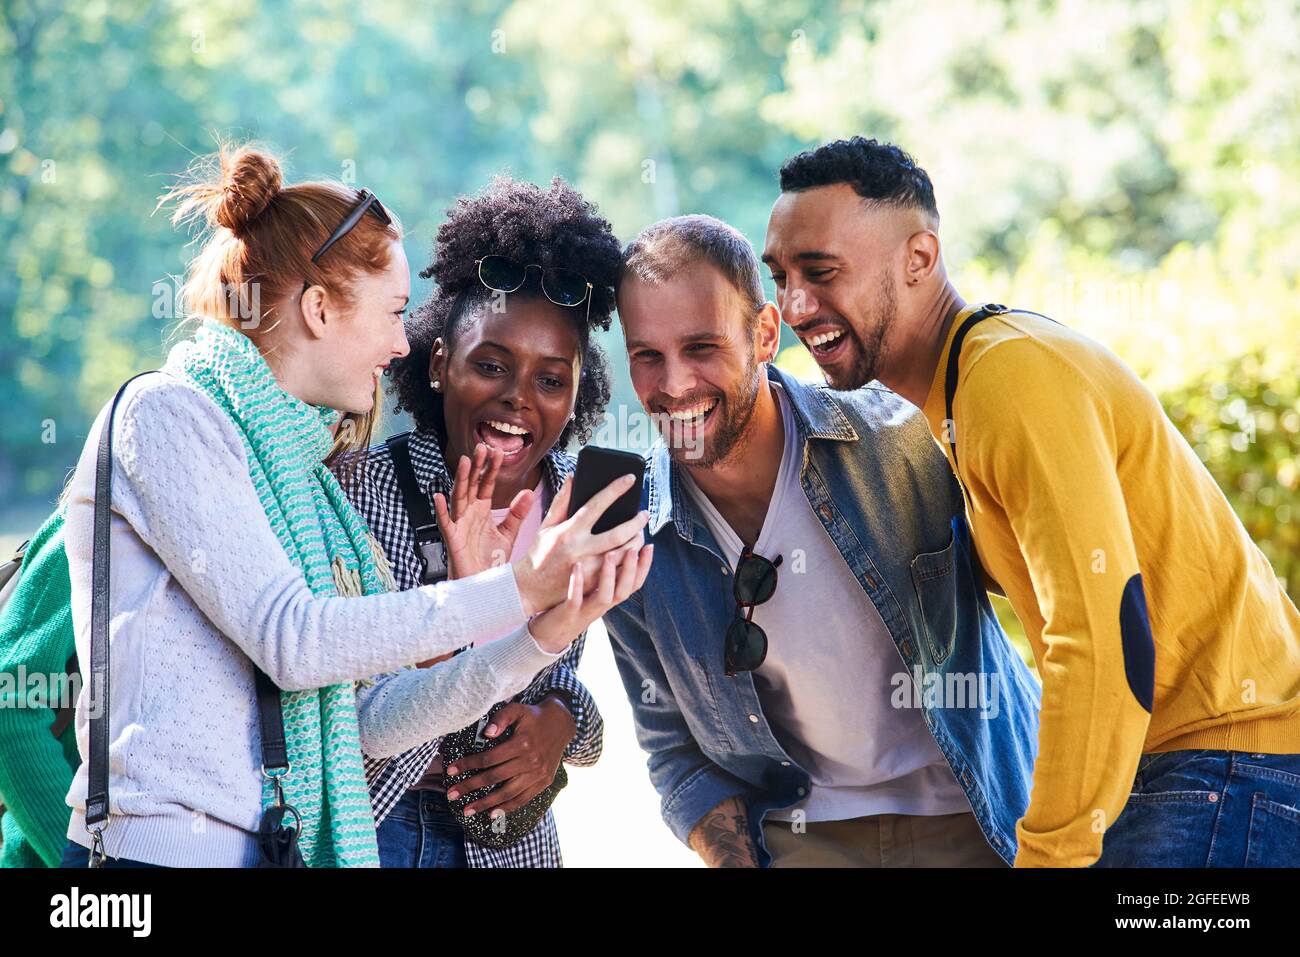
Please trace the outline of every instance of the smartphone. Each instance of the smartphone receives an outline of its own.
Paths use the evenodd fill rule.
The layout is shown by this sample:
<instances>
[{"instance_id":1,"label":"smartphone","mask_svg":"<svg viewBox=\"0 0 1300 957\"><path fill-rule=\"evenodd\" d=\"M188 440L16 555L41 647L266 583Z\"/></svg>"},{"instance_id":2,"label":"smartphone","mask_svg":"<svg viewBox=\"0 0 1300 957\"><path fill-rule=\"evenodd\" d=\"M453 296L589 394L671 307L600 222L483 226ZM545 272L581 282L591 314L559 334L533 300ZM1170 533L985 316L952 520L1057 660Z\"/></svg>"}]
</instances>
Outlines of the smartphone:
<instances>
[{"instance_id":1,"label":"smartphone","mask_svg":"<svg viewBox=\"0 0 1300 957\"><path fill-rule=\"evenodd\" d=\"M592 533L599 534L635 517L640 509L645 461L640 454L589 445L582 448L578 455L569 511L569 517L618 477L631 474L635 477L634 484L611 505L596 521Z\"/></svg>"}]
</instances>

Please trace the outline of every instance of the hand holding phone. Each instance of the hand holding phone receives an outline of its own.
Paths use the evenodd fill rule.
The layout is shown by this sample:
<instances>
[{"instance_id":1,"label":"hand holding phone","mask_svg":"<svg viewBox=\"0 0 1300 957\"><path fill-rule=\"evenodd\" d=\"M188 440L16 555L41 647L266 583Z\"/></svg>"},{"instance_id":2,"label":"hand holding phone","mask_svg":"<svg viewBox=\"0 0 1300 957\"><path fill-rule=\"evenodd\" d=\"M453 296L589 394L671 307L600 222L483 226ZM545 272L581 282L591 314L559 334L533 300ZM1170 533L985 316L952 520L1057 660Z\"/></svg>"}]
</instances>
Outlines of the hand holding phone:
<instances>
[{"instance_id":1,"label":"hand holding phone","mask_svg":"<svg viewBox=\"0 0 1300 957\"><path fill-rule=\"evenodd\" d=\"M547 513L536 540L528 555L514 564L516 582L526 613L532 615L571 600L570 581L576 564L581 566L584 593L595 588L600 581L606 552L638 551L642 531L650 516L638 508L641 493L638 486L645 465L639 456L603 449L592 457L585 448L579 457L578 474L566 481ZM579 480L587 487L603 480L606 475L616 476L578 506L574 504ZM611 470L608 463L613 456L621 457L619 466ZM594 472L589 462L604 459ZM596 528L603 521L603 529Z\"/></svg>"},{"instance_id":2,"label":"hand holding phone","mask_svg":"<svg viewBox=\"0 0 1300 957\"><path fill-rule=\"evenodd\" d=\"M634 484L617 498L597 519L592 529L595 534L605 532L634 517L638 510L642 495L645 461L643 457L634 453L594 446L586 446L578 454L570 512L574 514L585 505L602 489L621 476L631 474L634 478Z\"/></svg>"}]
</instances>

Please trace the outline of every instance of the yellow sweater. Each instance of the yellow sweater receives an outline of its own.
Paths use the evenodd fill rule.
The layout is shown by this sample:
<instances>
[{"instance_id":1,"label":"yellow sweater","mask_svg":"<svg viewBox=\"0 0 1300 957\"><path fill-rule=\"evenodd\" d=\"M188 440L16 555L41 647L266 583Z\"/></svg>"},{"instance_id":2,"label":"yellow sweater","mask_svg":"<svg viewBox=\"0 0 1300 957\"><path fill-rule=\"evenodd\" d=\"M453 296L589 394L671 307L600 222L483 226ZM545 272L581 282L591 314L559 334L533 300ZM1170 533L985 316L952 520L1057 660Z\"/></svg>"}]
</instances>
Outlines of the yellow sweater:
<instances>
[{"instance_id":1,"label":"yellow sweater","mask_svg":"<svg viewBox=\"0 0 1300 957\"><path fill-rule=\"evenodd\" d=\"M1087 866L1100 857L1103 835L1126 805L1140 754L1185 749L1221 749L1266 753L1300 753L1300 614L1201 462L1136 375L1100 344L1046 319L1014 312L989 317L972 326L961 349L952 430L979 557L1024 623L1044 686L1031 803L1018 825L1018 866ZM970 306L952 324L923 412L952 465L945 427L945 378L953 334L978 306Z\"/></svg>"}]
</instances>

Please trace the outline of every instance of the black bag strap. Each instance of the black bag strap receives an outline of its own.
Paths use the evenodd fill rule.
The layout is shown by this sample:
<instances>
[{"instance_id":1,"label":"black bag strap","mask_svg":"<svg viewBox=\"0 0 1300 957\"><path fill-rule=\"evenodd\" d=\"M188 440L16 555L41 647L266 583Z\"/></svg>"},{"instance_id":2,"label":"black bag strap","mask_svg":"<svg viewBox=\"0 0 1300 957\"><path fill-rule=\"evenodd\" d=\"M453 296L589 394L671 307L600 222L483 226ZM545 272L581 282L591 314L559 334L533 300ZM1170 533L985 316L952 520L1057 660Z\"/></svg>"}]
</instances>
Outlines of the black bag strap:
<instances>
[{"instance_id":1,"label":"black bag strap","mask_svg":"<svg viewBox=\"0 0 1300 957\"><path fill-rule=\"evenodd\" d=\"M254 666L261 735L262 767L264 772L288 770L289 765L280 690L263 670Z\"/></svg>"},{"instance_id":2,"label":"black bag strap","mask_svg":"<svg viewBox=\"0 0 1300 957\"><path fill-rule=\"evenodd\" d=\"M953 457L954 474L957 474L957 452L955 423L953 417L953 407L957 385L960 353L965 337L975 325L992 315L1002 314L1010 311L1003 305L994 303L983 306L966 318L954 334L947 358L945 378L945 435ZM958 474L957 480L965 495L965 488Z\"/></svg>"},{"instance_id":3,"label":"black bag strap","mask_svg":"<svg viewBox=\"0 0 1300 957\"><path fill-rule=\"evenodd\" d=\"M441 536L428 500L420 486L411 460L409 447L411 432L407 431L388 438L385 443L393 463L395 475L408 519L415 536L417 550L422 562L421 584L428 584L446 580L449 572Z\"/></svg>"},{"instance_id":4,"label":"black bag strap","mask_svg":"<svg viewBox=\"0 0 1300 957\"><path fill-rule=\"evenodd\" d=\"M112 433L117 406L130 383L151 371L128 378L115 395L99 438L96 466L92 571L92 595L89 684L91 707L89 717L88 783L85 820L95 839L92 861L97 853L102 857L102 832L109 815L108 753L110 728L108 720L110 701L108 624L110 620L110 584L112 477ZM289 766L280 691L263 671L254 665L262 745L263 772L278 771L287 773Z\"/></svg>"},{"instance_id":5,"label":"black bag strap","mask_svg":"<svg viewBox=\"0 0 1300 957\"><path fill-rule=\"evenodd\" d=\"M85 819L95 836L96 844L100 846L103 823L107 820L109 804L108 762L109 726L109 647L107 631L110 618L110 543L112 488L112 437L116 410L128 386L147 372L132 377L122 384L113 398L99 437L96 466L93 531L89 687L91 707L89 713L88 787Z\"/></svg>"},{"instance_id":6,"label":"black bag strap","mask_svg":"<svg viewBox=\"0 0 1300 957\"><path fill-rule=\"evenodd\" d=\"M971 329L977 324L990 316L1014 313L1032 315L1055 322L1050 317L1026 310L1012 309L998 303L990 303L982 306L964 320L954 335L948 354L945 377L945 430L947 441L952 453L954 472L956 474L957 457L956 432L953 409L958 377L960 353L964 340ZM957 480L965 495L966 491L958 475Z\"/></svg>"},{"instance_id":7,"label":"black bag strap","mask_svg":"<svg viewBox=\"0 0 1300 957\"><path fill-rule=\"evenodd\" d=\"M998 303L990 303L982 306L964 320L954 335L948 352L945 376L945 433L952 456L954 477L967 503L973 507L970 497L957 469L957 455L956 432L953 407L956 392L961 348L966 336L975 325L991 316L1005 314L1013 312L1037 316L1055 322L1048 317L1028 310L1012 309ZM977 574L988 582L996 581L984 570L970 533L969 524L962 515L963 532L968 541L970 556Z\"/></svg>"}]
</instances>

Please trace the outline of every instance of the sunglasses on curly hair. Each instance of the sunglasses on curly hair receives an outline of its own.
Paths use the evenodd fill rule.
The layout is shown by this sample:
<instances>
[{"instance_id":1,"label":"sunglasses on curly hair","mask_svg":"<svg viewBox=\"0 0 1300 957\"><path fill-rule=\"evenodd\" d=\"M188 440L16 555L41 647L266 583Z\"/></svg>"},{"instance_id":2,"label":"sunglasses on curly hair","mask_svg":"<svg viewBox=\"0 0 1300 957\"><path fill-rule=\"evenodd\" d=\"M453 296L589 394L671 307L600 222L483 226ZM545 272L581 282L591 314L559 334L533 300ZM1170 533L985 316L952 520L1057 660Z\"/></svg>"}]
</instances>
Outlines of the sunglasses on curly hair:
<instances>
[{"instance_id":1,"label":"sunglasses on curly hair","mask_svg":"<svg viewBox=\"0 0 1300 957\"><path fill-rule=\"evenodd\" d=\"M475 261L480 281L487 288L498 292L513 293L525 284L530 269L538 269L541 274L541 289L546 298L558 306L573 307L587 301L587 317L589 321L592 284L585 276L573 270L559 267L543 267L538 264L522 264L502 255L492 254Z\"/></svg>"}]
</instances>

